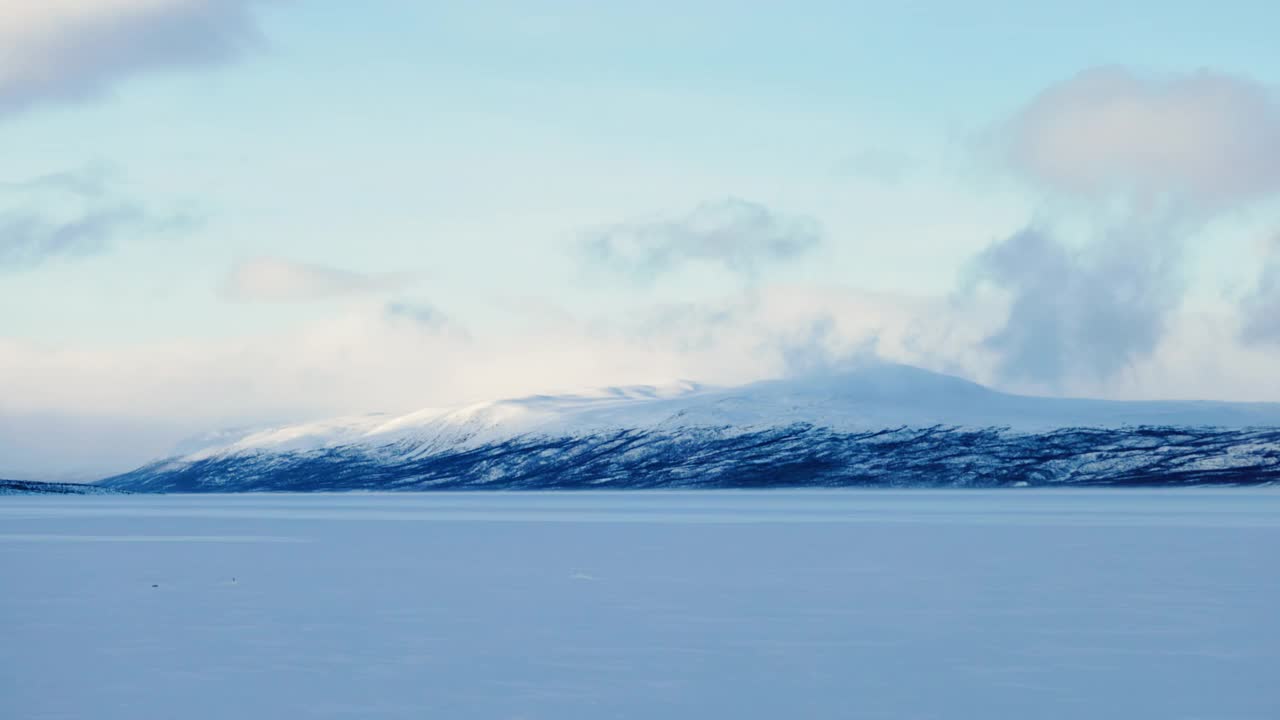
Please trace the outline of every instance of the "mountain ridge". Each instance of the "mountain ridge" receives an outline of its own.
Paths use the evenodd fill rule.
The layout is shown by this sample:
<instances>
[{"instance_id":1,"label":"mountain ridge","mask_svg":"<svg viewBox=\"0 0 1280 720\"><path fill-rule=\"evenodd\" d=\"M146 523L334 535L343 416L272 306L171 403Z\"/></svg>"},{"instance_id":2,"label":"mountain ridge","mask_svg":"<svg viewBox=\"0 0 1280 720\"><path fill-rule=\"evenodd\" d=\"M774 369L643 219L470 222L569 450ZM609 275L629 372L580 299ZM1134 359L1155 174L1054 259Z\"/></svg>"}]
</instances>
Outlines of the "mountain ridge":
<instances>
[{"instance_id":1,"label":"mountain ridge","mask_svg":"<svg viewBox=\"0 0 1280 720\"><path fill-rule=\"evenodd\" d=\"M685 383L663 387L612 388L593 393L532 396L389 416L361 416L268 429L100 481L104 486L132 490L177 491L396 489L460 489L819 486L983 486L1056 484L1159 484L1162 471L1170 484L1255 484L1280 479L1280 404L1158 401L1142 402L1040 398L1002 393L962 379L900 365L875 365L848 372L760 382L732 389Z\"/></svg>"}]
</instances>

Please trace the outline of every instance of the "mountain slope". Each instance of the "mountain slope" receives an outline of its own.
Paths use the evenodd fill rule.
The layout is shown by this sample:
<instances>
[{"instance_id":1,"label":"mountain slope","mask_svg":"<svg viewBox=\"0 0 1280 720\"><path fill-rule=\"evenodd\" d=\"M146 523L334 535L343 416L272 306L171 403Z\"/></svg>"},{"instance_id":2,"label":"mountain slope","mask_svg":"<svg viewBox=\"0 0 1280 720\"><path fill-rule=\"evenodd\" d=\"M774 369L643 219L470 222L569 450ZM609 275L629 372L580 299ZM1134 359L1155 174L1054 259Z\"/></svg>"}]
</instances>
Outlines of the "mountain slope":
<instances>
[{"instance_id":1,"label":"mountain slope","mask_svg":"<svg viewBox=\"0 0 1280 720\"><path fill-rule=\"evenodd\" d=\"M1280 405L1191 402L1136 403L1038 398L1002 394L969 382L908 367L884 365L849 373L794 380L769 381L732 389L710 389L687 383L664 387L613 388L585 395L529 397L446 410L426 410L400 417L368 416L286 427L253 433L102 481L104 486L138 491L191 492L267 490L653 488L664 487L929 486L1258 484L1280 480Z\"/></svg>"}]
</instances>

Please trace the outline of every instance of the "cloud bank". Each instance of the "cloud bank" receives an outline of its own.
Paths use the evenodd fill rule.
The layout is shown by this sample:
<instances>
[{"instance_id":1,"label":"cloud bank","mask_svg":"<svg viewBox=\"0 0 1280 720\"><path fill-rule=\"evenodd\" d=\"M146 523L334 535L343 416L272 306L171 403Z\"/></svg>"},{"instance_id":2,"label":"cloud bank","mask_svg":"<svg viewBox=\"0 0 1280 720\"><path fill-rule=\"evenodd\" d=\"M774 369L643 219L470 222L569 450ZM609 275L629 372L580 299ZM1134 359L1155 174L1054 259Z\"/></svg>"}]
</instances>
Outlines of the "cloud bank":
<instances>
[{"instance_id":1,"label":"cloud bank","mask_svg":"<svg viewBox=\"0 0 1280 720\"><path fill-rule=\"evenodd\" d=\"M1105 380L1153 355L1161 344L1185 294L1184 251L1208 221L1280 194L1280 105L1275 90L1243 77L1208 71L1179 74L1144 74L1116 66L1090 69L1044 90L1001 126L1000 158L1022 179L1046 192L1047 208L1064 201L1087 226L1084 243L1064 243L1061 229L1039 223L993 245L973 261L970 285L994 287L1008 299L1006 320L982 344L997 357L1000 378L1057 389L1074 379ZM1249 317L1244 337L1259 339L1280 333L1273 320L1275 274L1268 271L1241 310Z\"/></svg>"},{"instance_id":2,"label":"cloud bank","mask_svg":"<svg viewBox=\"0 0 1280 720\"><path fill-rule=\"evenodd\" d=\"M750 279L756 278L763 263L789 260L812 250L822 242L821 228L813 218L780 214L758 203L732 198L701 205L681 217L633 221L595 229L587 234L585 250L588 259L599 266L638 281L646 282L689 263L698 262L712 263Z\"/></svg>"},{"instance_id":3,"label":"cloud bank","mask_svg":"<svg viewBox=\"0 0 1280 720\"><path fill-rule=\"evenodd\" d=\"M415 282L415 276L405 273L361 273L318 264L298 262L281 258L263 256L248 259L235 265L226 276L222 288L222 295L231 300L245 302L285 302L314 300L399 290Z\"/></svg>"},{"instance_id":4,"label":"cloud bank","mask_svg":"<svg viewBox=\"0 0 1280 720\"><path fill-rule=\"evenodd\" d=\"M171 67L211 65L232 60L261 43L250 8L262 0L3 0L0 4L0 115L22 111L38 104L81 101L105 94L118 80L140 72Z\"/></svg>"},{"instance_id":5,"label":"cloud bank","mask_svg":"<svg viewBox=\"0 0 1280 720\"><path fill-rule=\"evenodd\" d=\"M21 453L0 456L0 476L57 477L56 473L123 470L163 453L158 447L196 432L375 411L402 412L496 398L686 378L724 386L784 375L835 371L871 357L955 373L987 383L1001 374L990 353L982 352L984 314L957 309L936 298L869 293L848 289L768 285L706 302L676 307L662 305L586 316L553 316L535 308L510 308L509 331L457 333L445 315L428 306L389 303L376 298L346 302L320 317L276 334L199 339L185 338L134 344L44 343L0 337L0 430L40 416L39 428L64 428L58 443L27 444ZM1133 358L1134 370L1119 383L1081 382L1064 387L1064 392L1136 398L1203 397L1280 400L1272 357L1232 343L1233 325L1215 316L1192 320L1178 315L1152 354ZM105 436L120 443L108 457L97 453ZM83 444L75 442L76 427L93 436ZM111 429L133 427L134 438Z\"/></svg>"}]
</instances>

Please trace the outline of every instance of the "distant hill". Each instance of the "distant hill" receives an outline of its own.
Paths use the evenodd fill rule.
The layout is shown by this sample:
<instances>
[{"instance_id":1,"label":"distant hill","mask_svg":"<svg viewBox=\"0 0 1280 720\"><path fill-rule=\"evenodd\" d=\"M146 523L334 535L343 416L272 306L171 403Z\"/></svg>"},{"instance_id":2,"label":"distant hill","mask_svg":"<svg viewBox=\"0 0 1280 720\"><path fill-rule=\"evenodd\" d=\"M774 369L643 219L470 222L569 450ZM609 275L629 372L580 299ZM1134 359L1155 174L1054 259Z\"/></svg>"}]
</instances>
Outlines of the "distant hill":
<instances>
[{"instance_id":1,"label":"distant hill","mask_svg":"<svg viewBox=\"0 0 1280 720\"><path fill-rule=\"evenodd\" d=\"M0 479L0 495L54 494L73 495L88 495L119 494L119 490L99 485L71 483L57 483Z\"/></svg>"},{"instance_id":2,"label":"distant hill","mask_svg":"<svg viewBox=\"0 0 1280 720\"><path fill-rule=\"evenodd\" d=\"M219 443L101 481L103 486L141 492L231 492L246 491L839 487L1159 486L1262 484L1280 482L1280 404L1183 402L1123 402L1029 397L998 392L964 380L899 365L879 365L852 372L757 383L737 388L707 388L692 383L605 389L581 395L538 396L417 412L398 417L362 416L220 437Z\"/></svg>"}]
</instances>

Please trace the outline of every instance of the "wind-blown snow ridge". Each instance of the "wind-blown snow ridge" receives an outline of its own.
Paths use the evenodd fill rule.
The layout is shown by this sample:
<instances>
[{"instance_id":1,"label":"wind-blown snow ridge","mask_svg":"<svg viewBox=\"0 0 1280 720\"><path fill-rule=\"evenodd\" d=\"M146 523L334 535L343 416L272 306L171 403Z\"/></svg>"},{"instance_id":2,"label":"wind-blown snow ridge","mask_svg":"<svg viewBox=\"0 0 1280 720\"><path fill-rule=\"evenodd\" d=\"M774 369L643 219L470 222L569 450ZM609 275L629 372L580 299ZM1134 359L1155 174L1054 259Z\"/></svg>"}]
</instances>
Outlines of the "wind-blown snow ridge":
<instances>
[{"instance_id":1,"label":"wind-blown snow ridge","mask_svg":"<svg viewBox=\"0 0 1280 720\"><path fill-rule=\"evenodd\" d=\"M468 443L477 443L536 431L555 432L557 422L570 420L575 414L611 410L646 402L690 396L705 389L687 380L666 385L646 385L602 388L580 393L553 396L543 395L471 404L457 408L428 408L395 417L379 414L340 418L242 433L231 443L216 442L183 454L194 460L234 453L257 451L285 452L315 450L359 443L371 445L401 445L409 443L456 446Z\"/></svg>"},{"instance_id":2,"label":"wind-blown snow ridge","mask_svg":"<svg viewBox=\"0 0 1280 720\"><path fill-rule=\"evenodd\" d=\"M878 365L847 373L762 382L737 388L709 388L692 383L607 389L580 394L518 398L449 409L427 409L397 417L370 415L264 430L102 481L108 486L133 490L172 491L639 487L880 486L928 485L965 486L1064 484L1254 484L1280 480L1280 405L1197 402L1122 402L1037 398L1004 394L964 380L904 366Z\"/></svg>"}]
</instances>

